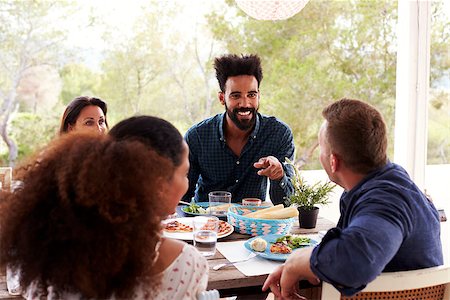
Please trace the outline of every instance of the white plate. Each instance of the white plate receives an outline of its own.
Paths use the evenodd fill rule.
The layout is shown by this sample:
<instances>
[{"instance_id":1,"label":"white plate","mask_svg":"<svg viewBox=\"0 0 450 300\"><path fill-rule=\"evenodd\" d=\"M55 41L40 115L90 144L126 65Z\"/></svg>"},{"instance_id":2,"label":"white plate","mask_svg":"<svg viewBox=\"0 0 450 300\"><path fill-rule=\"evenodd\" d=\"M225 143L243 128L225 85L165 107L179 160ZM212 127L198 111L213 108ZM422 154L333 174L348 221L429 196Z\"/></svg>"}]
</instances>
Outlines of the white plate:
<instances>
[{"instance_id":1,"label":"white plate","mask_svg":"<svg viewBox=\"0 0 450 300\"><path fill-rule=\"evenodd\" d=\"M191 232L185 232L187 233L179 232L168 232L164 230L163 231L163 236L170 238L178 239L183 240L193 240L193 233ZM182 218L168 219L163 221L163 224L174 221L177 221L184 224L192 227L192 217L186 217ZM221 235L218 235L218 239L228 236L233 233L234 229L235 228L231 225L230 225L233 230ZM225 222L228 224L230 223Z\"/></svg>"}]
</instances>

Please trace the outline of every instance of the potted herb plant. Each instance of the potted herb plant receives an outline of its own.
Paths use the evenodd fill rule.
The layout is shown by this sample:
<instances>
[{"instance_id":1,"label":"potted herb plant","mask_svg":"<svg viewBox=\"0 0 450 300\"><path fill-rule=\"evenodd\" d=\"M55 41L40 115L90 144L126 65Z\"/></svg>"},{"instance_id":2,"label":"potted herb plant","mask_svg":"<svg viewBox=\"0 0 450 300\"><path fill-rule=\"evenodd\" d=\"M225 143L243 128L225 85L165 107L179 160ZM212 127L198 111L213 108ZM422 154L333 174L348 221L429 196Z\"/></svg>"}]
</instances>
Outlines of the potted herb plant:
<instances>
[{"instance_id":1,"label":"potted herb plant","mask_svg":"<svg viewBox=\"0 0 450 300\"><path fill-rule=\"evenodd\" d=\"M316 225L319 209L318 205L329 204L329 195L335 186L336 185L329 182L324 183L318 182L312 185L305 182L299 171L292 161L286 158L286 164L291 165L294 170L294 175L291 179L295 191L290 196L290 200L292 204L296 205L299 212L299 224L301 228L314 228Z\"/></svg>"}]
</instances>

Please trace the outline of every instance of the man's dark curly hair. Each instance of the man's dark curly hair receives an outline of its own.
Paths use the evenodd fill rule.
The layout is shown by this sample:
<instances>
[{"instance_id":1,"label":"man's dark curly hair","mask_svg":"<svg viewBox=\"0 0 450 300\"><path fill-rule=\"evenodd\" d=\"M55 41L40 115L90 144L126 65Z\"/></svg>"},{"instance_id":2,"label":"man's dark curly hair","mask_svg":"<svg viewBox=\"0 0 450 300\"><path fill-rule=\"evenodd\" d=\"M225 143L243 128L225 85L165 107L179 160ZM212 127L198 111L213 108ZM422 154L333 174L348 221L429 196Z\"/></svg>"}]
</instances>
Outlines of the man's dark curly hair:
<instances>
[{"instance_id":1,"label":"man's dark curly hair","mask_svg":"<svg viewBox=\"0 0 450 300\"><path fill-rule=\"evenodd\" d=\"M107 136L79 134L62 135L50 145L26 168L19 170L17 178L23 181L23 186L14 192L1 194L0 209L0 264L21 271L20 283L24 289L32 283L41 287L52 286L56 292L79 293L82 298L104 299L113 296L120 299L132 297L134 289L141 284L149 300L160 284L160 275L155 274L153 261L156 256L155 248L160 239L160 222L164 213L158 197L158 181L170 179L175 169L173 163L137 141L117 141Z\"/></svg>"},{"instance_id":2,"label":"man's dark curly hair","mask_svg":"<svg viewBox=\"0 0 450 300\"><path fill-rule=\"evenodd\" d=\"M231 54L215 58L214 63L214 67L216 71L216 77L219 83L219 86L222 92L225 92L225 85L228 78L230 77L242 75L250 75L255 77L258 83L258 89L263 76L260 58L256 55L243 55L239 56L234 54Z\"/></svg>"}]
</instances>

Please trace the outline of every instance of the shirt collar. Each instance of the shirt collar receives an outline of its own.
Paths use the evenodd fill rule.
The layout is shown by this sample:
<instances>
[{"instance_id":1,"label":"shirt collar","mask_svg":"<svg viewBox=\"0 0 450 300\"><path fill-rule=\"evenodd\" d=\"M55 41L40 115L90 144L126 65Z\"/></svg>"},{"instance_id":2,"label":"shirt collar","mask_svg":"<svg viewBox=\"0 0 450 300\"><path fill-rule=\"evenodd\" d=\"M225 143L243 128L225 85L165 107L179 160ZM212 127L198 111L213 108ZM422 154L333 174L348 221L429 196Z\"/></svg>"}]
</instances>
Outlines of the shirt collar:
<instances>
[{"instance_id":1,"label":"shirt collar","mask_svg":"<svg viewBox=\"0 0 450 300\"><path fill-rule=\"evenodd\" d=\"M348 191L344 191L342 194L341 198L347 198L352 197L353 194L357 191L359 191L364 184L372 179L382 173L384 173L389 169L393 167L393 164L389 161L391 160L387 160L387 164L371 172L367 175L355 186L350 190Z\"/></svg>"},{"instance_id":2,"label":"shirt collar","mask_svg":"<svg viewBox=\"0 0 450 300\"><path fill-rule=\"evenodd\" d=\"M226 142L225 141L225 139L223 127L224 120L226 116L226 112L225 111L219 119L219 135L220 141ZM250 135L250 138L254 140L256 138L259 131L260 125L260 113L257 113L256 116L256 120L254 129Z\"/></svg>"}]
</instances>

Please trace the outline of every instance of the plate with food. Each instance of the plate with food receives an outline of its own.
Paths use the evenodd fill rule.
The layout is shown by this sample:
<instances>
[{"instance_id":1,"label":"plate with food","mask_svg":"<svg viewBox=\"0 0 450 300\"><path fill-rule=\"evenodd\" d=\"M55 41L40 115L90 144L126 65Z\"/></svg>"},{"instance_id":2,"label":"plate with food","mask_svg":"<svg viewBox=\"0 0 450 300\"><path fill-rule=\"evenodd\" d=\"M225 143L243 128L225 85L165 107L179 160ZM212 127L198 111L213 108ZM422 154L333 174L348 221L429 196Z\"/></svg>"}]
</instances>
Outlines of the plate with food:
<instances>
[{"instance_id":1,"label":"plate with food","mask_svg":"<svg viewBox=\"0 0 450 300\"><path fill-rule=\"evenodd\" d=\"M163 235L166 237L184 240L193 240L193 228L192 223L193 218L189 217L184 218L168 219L163 221ZM232 225L224 221L219 220L219 228L218 237L219 239L227 236L233 233L234 229Z\"/></svg>"},{"instance_id":2,"label":"plate with food","mask_svg":"<svg viewBox=\"0 0 450 300\"><path fill-rule=\"evenodd\" d=\"M181 209L185 214L190 215L197 216L202 215L206 215L208 214L207 210L209 206L209 202L191 202L190 205L186 205L181 208Z\"/></svg>"},{"instance_id":3,"label":"plate with food","mask_svg":"<svg viewBox=\"0 0 450 300\"><path fill-rule=\"evenodd\" d=\"M246 249L255 253L264 258L271 260L280 261L284 261L288 258L289 254L298 249L305 247L313 246L317 244L317 241L307 236L290 234L286 235L278 234L271 234L267 235L254 237L246 241L244 245Z\"/></svg>"},{"instance_id":4,"label":"plate with food","mask_svg":"<svg viewBox=\"0 0 450 300\"><path fill-rule=\"evenodd\" d=\"M190 205L183 206L181 209L185 214L194 216L211 215L211 211L209 207L210 206L209 202L191 202ZM227 211L229 209L228 208L233 204L229 203L228 204L218 205L220 206L215 206L214 209L218 209ZM226 217L226 213L224 214L214 214L215 216L220 217Z\"/></svg>"}]
</instances>

